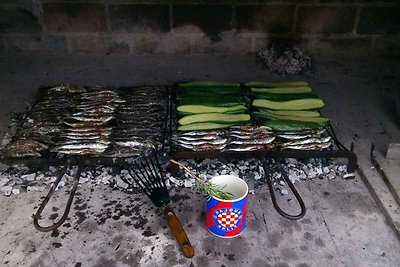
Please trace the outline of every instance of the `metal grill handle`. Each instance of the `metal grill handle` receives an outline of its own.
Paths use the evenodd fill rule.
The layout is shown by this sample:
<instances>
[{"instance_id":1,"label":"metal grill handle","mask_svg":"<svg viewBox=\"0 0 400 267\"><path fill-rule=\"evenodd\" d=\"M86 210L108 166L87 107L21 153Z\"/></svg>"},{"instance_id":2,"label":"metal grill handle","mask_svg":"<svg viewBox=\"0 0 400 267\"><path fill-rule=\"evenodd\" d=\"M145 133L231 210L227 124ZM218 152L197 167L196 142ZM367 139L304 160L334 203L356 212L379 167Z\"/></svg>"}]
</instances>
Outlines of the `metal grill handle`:
<instances>
[{"instance_id":1,"label":"metal grill handle","mask_svg":"<svg viewBox=\"0 0 400 267\"><path fill-rule=\"evenodd\" d=\"M67 202L66 207L62 216L57 222L52 225L46 227L39 225L39 220L43 211L50 199L61 180L69 166L67 163L60 171L56 180L43 201L40 205L39 209L37 210L36 214L32 215L34 227L39 231L43 232L47 232L52 231L56 229L63 224L68 216L76 190L78 185L81 172L81 166L79 165L76 173L74 176L74 183L72 188Z\"/></svg>"},{"instance_id":2,"label":"metal grill handle","mask_svg":"<svg viewBox=\"0 0 400 267\"><path fill-rule=\"evenodd\" d=\"M290 180L287 174L283 169L279 163L278 166L280 172L281 172L284 179L293 193L300 206L301 210L301 212L300 213L296 215L292 215L285 212L280 208L276 200L275 193L273 189L272 179L271 175L268 170L268 163L264 156L260 159L263 165L264 171L266 175L268 185L271 196L271 199L274 207L277 212L283 217L290 220L298 220L304 217L306 213L306 208L304 203L300 195L293 184Z\"/></svg>"}]
</instances>

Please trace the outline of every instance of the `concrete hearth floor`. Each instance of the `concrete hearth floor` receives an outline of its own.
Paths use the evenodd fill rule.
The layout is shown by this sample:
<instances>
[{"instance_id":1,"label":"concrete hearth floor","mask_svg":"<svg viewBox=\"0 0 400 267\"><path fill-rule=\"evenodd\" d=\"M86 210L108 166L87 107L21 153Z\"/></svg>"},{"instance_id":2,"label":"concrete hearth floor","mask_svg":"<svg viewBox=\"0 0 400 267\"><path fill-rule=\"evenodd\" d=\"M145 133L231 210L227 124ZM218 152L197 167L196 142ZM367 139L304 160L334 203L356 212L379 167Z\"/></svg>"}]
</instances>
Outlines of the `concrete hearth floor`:
<instances>
[{"instance_id":1,"label":"concrete hearth floor","mask_svg":"<svg viewBox=\"0 0 400 267\"><path fill-rule=\"evenodd\" d=\"M267 185L257 188L254 195L250 195L246 231L239 237L227 240L215 237L208 232L204 224L204 198L193 189L172 189L170 193L174 201L171 205L177 212L195 249L195 255L191 260L183 257L162 216L142 194L130 194L101 185L92 190L86 185L80 187L67 221L57 232L44 233L34 230L31 217L46 192L31 192L9 197L0 196L0 266L7 266L299 266L398 266L400 262L400 243L396 232L392 229L399 212L397 204L388 202L390 197L384 184L377 192L368 181L372 164L368 157L371 141L377 145L376 151L382 158L389 143L400 143L399 123L395 121L392 103L395 90L399 91L400 61L367 57L331 56L315 56L315 69L310 75L289 77L294 80L307 80L315 92L326 101L324 114L331 119L341 141L348 146L353 141L367 180L363 180L358 174L354 180L344 180L340 178L298 182L296 186L303 197L308 210L305 217L298 221L289 221L277 214L272 206ZM254 56L149 56L145 57L109 56L69 56L59 57L26 55L17 57L9 56L0 56L0 136L6 131L12 111L21 111L33 97L37 87L57 83L74 83L92 85L115 85L170 84L179 80L202 79L236 81L259 80L282 80L256 63ZM57 192L54 201L49 203L49 209L44 212L47 223L61 214L67 195L65 189ZM296 205L280 201L292 212L296 211ZM395 209L390 211L385 208L389 205Z\"/></svg>"}]
</instances>

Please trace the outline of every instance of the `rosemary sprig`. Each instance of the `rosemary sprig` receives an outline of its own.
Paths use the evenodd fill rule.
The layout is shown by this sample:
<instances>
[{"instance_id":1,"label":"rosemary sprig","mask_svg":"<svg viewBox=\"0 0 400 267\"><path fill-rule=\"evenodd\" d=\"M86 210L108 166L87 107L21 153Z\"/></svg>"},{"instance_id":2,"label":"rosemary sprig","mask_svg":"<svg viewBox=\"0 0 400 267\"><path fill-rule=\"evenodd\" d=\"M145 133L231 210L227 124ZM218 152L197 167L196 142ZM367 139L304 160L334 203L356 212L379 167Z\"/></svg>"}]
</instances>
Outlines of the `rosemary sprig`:
<instances>
[{"instance_id":1,"label":"rosemary sprig","mask_svg":"<svg viewBox=\"0 0 400 267\"><path fill-rule=\"evenodd\" d=\"M226 187L224 186L222 187L214 184L210 182L211 181L207 182L204 181L188 168L182 164L172 159L170 161L178 166L195 179L195 186L205 194L209 196L212 196L220 199L227 200L232 200L234 197L232 193L224 191L222 190Z\"/></svg>"}]
</instances>

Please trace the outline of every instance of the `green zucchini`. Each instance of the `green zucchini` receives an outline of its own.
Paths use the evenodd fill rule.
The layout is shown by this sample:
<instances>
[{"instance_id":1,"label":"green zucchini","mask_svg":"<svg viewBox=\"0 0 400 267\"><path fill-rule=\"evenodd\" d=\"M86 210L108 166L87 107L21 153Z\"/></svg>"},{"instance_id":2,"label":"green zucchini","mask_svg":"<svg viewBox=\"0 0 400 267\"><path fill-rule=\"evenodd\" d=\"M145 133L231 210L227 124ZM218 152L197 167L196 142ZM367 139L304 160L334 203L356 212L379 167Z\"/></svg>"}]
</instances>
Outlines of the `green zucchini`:
<instances>
[{"instance_id":1,"label":"green zucchini","mask_svg":"<svg viewBox=\"0 0 400 267\"><path fill-rule=\"evenodd\" d=\"M242 105L238 105L226 107L215 106L199 105L182 105L177 107L177 112L181 114L190 114L211 113L221 113L238 112L242 112L247 110L246 106Z\"/></svg>"},{"instance_id":2,"label":"green zucchini","mask_svg":"<svg viewBox=\"0 0 400 267\"><path fill-rule=\"evenodd\" d=\"M200 88L211 87L240 87L240 84L238 83L223 82L215 81L196 81L194 82L180 83L179 82L178 87L183 88L197 88L202 87Z\"/></svg>"},{"instance_id":3,"label":"green zucchini","mask_svg":"<svg viewBox=\"0 0 400 267\"><path fill-rule=\"evenodd\" d=\"M245 103L246 102L242 99L225 99L223 98L218 100L214 99L194 99L192 98L188 99L187 98L179 100L178 105L201 105L219 107L227 107L239 105L244 105Z\"/></svg>"},{"instance_id":4,"label":"green zucchini","mask_svg":"<svg viewBox=\"0 0 400 267\"><path fill-rule=\"evenodd\" d=\"M312 98L310 99L301 99L285 101L277 102L279 101L273 101L265 99L255 99L252 104L253 106L257 107L270 109L275 110L310 110L323 108L324 104L322 100L318 98Z\"/></svg>"},{"instance_id":5,"label":"green zucchini","mask_svg":"<svg viewBox=\"0 0 400 267\"><path fill-rule=\"evenodd\" d=\"M292 110L272 110L261 108L259 110L260 112L275 115L291 116L308 117L320 117L321 115L318 111L314 111Z\"/></svg>"},{"instance_id":6,"label":"green zucchini","mask_svg":"<svg viewBox=\"0 0 400 267\"><path fill-rule=\"evenodd\" d=\"M256 93L262 93L281 94L302 94L309 93L313 90L309 87L285 87L279 88L251 88L251 92Z\"/></svg>"},{"instance_id":7,"label":"green zucchini","mask_svg":"<svg viewBox=\"0 0 400 267\"><path fill-rule=\"evenodd\" d=\"M191 88L186 88L182 89L182 90L184 94L193 95L203 95L208 94L225 95L229 95L233 94L237 95L240 94L241 90L239 87L192 87L194 88L189 87Z\"/></svg>"},{"instance_id":8,"label":"green zucchini","mask_svg":"<svg viewBox=\"0 0 400 267\"><path fill-rule=\"evenodd\" d=\"M231 114L211 113L203 113L201 114L187 115L178 120L179 125L185 125L194 123L205 122L226 123L236 123L250 121L250 115L246 114Z\"/></svg>"},{"instance_id":9,"label":"green zucchini","mask_svg":"<svg viewBox=\"0 0 400 267\"><path fill-rule=\"evenodd\" d=\"M247 82L246 81L245 86L250 87L267 88L286 87L304 87L308 86L308 83L303 81L290 81L288 82Z\"/></svg>"},{"instance_id":10,"label":"green zucchini","mask_svg":"<svg viewBox=\"0 0 400 267\"><path fill-rule=\"evenodd\" d=\"M176 129L179 131L186 131L205 130L218 129L227 128L232 126L235 124L227 124L213 123L207 122L205 123L196 123L180 126Z\"/></svg>"},{"instance_id":11,"label":"green zucchini","mask_svg":"<svg viewBox=\"0 0 400 267\"><path fill-rule=\"evenodd\" d=\"M298 131L314 129L319 129L324 128L324 126L320 124L312 122L291 121L289 120L269 120L265 122L264 121L264 125L271 128L275 131L285 131L283 132L292 131Z\"/></svg>"},{"instance_id":12,"label":"green zucchini","mask_svg":"<svg viewBox=\"0 0 400 267\"><path fill-rule=\"evenodd\" d=\"M275 115L266 113L258 112L254 112L251 114L255 117L266 119L275 120L286 120L295 121L312 122L324 125L326 125L329 121L330 120L324 117L309 117L291 116Z\"/></svg>"},{"instance_id":13,"label":"green zucchini","mask_svg":"<svg viewBox=\"0 0 400 267\"><path fill-rule=\"evenodd\" d=\"M274 101L286 101L298 99L313 98L318 98L316 95L310 94L309 93L305 94L283 94L265 93L254 93L255 97L259 99L266 99Z\"/></svg>"},{"instance_id":14,"label":"green zucchini","mask_svg":"<svg viewBox=\"0 0 400 267\"><path fill-rule=\"evenodd\" d=\"M205 91L193 90L195 91L184 91L180 93L177 97L177 98L190 97L212 97L217 98L221 96L221 94L217 94L213 92ZM236 96L238 95L236 94L225 94L228 95L229 97Z\"/></svg>"}]
</instances>

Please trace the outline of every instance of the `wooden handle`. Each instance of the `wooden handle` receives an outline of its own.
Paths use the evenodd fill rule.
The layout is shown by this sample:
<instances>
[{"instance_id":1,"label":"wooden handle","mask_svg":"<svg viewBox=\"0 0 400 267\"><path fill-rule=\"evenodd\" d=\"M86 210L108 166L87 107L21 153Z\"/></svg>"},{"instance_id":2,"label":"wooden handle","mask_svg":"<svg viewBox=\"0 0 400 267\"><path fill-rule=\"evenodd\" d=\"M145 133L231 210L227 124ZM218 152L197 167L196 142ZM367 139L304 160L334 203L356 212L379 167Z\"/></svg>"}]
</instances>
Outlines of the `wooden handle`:
<instances>
[{"instance_id":1,"label":"wooden handle","mask_svg":"<svg viewBox=\"0 0 400 267\"><path fill-rule=\"evenodd\" d=\"M174 212L171 208L168 207L164 209L164 216L167 222L167 223L176 239L180 246L183 252L186 257L190 258L194 256L194 250L187 236L183 227L178 218Z\"/></svg>"}]
</instances>

